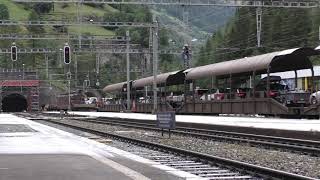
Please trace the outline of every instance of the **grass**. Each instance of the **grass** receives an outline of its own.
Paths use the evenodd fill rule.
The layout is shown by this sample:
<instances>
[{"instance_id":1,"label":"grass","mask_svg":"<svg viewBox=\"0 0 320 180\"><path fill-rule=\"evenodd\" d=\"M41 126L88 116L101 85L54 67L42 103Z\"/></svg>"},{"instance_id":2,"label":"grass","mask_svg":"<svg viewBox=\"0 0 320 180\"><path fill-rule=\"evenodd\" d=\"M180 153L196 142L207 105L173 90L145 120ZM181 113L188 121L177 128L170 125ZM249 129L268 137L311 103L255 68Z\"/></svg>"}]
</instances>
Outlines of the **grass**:
<instances>
[{"instance_id":1,"label":"grass","mask_svg":"<svg viewBox=\"0 0 320 180\"><path fill-rule=\"evenodd\" d=\"M80 30L81 34L102 35L103 37L103 35L107 36L114 35L114 32L109 30L104 29L106 28L95 26L84 26L80 27L76 26L72 26L68 27L68 32L71 34L77 34Z\"/></svg>"},{"instance_id":2,"label":"grass","mask_svg":"<svg viewBox=\"0 0 320 180\"><path fill-rule=\"evenodd\" d=\"M0 0L0 4L3 4L7 6L9 10L10 19L13 20L27 20L29 16L30 12L30 11L24 9L22 5L15 3L10 0Z\"/></svg>"},{"instance_id":3,"label":"grass","mask_svg":"<svg viewBox=\"0 0 320 180\"><path fill-rule=\"evenodd\" d=\"M77 5L73 4L69 4L67 7L63 8L63 5L59 3L56 3L55 6L54 11L55 13L68 14L72 16L68 16L75 18L77 15L77 9L78 9ZM105 12L105 10L103 9L95 8L90 6L84 5L79 9L81 12L82 16L90 16L103 17Z\"/></svg>"},{"instance_id":4,"label":"grass","mask_svg":"<svg viewBox=\"0 0 320 180\"><path fill-rule=\"evenodd\" d=\"M54 8L54 12L50 15L47 15L46 19L55 20L63 20L76 21L77 19L78 12L77 8L78 8L76 4L68 4L68 6L64 7L63 8L63 4L57 3L56 3ZM111 31L99 26L90 26L82 25L81 27L77 26L72 26L68 27L68 32L71 34L79 34L79 30L81 34L99 35L106 36L114 35L114 32ZM100 18L102 19L105 13L108 12L113 11L117 11L111 7L107 5L104 6L104 8L96 8L86 5L82 5L80 9L82 17L91 18L89 17Z\"/></svg>"}]
</instances>

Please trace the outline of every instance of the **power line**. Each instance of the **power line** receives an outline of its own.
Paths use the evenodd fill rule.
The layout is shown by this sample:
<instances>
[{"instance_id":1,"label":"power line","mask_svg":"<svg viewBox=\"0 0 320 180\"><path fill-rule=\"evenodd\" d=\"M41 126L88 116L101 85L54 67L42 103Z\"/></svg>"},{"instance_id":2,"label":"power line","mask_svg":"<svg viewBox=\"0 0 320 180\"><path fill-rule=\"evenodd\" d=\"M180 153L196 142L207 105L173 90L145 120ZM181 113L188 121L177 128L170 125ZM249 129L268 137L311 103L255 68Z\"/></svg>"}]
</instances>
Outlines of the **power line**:
<instances>
[{"instance_id":1,"label":"power line","mask_svg":"<svg viewBox=\"0 0 320 180\"><path fill-rule=\"evenodd\" d=\"M208 1L190 0L186 1L176 0L118 0L120 1L112 0L12 0L15 2L26 2L28 3L33 2L40 3L38 2L55 3L81 3L104 4L121 4L144 5L164 5L195 6L220 6L243 7L287 7L306 8L310 8L319 7L319 1L315 0L300 1L298 0L293 1L291 0L272 1L250 0L212 0Z\"/></svg>"},{"instance_id":2,"label":"power line","mask_svg":"<svg viewBox=\"0 0 320 180\"><path fill-rule=\"evenodd\" d=\"M41 35L23 34L0 34L0 39L3 40L66 40L70 39L73 40L77 40L79 39L78 35L62 35L58 34L54 35ZM104 37L98 36L88 36L82 35L81 38L83 40L103 41L125 41L125 37L121 36L102 36Z\"/></svg>"},{"instance_id":3,"label":"power line","mask_svg":"<svg viewBox=\"0 0 320 180\"><path fill-rule=\"evenodd\" d=\"M77 54L78 53L91 53L110 54L124 54L126 53L126 49L124 48L116 48L104 49L88 48L84 48L78 49L80 48L75 48L71 50L73 51L72 52ZM58 49L50 48L18 48L18 50L17 52L21 54L25 53L26 54L42 54L53 53L62 52ZM150 53L149 49L144 49L140 48L142 49L129 49L129 53L132 54L148 54ZM181 50L158 50L159 54L164 54L181 55ZM11 49L9 48L0 48L0 54L11 54Z\"/></svg>"},{"instance_id":4,"label":"power line","mask_svg":"<svg viewBox=\"0 0 320 180\"><path fill-rule=\"evenodd\" d=\"M93 22L87 23L89 22L83 23L82 21L82 23L63 21L40 21L42 20L36 21L22 21L4 20L0 20L0 26L9 26L16 25L35 26L84 26L82 25L91 26L111 27L143 27L150 28L155 26L151 23L141 22Z\"/></svg>"}]
</instances>

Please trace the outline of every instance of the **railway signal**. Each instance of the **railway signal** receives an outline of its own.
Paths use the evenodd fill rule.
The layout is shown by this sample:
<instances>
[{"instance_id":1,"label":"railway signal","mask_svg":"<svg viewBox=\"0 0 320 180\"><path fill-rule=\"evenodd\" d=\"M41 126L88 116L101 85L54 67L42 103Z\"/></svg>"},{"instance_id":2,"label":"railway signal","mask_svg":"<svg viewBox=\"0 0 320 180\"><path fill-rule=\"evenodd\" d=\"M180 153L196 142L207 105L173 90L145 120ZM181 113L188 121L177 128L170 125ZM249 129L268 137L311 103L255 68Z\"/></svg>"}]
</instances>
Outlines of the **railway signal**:
<instances>
[{"instance_id":1,"label":"railway signal","mask_svg":"<svg viewBox=\"0 0 320 180\"><path fill-rule=\"evenodd\" d=\"M66 64L70 64L71 62L71 50L69 45L67 43L64 47L64 63Z\"/></svg>"},{"instance_id":2,"label":"railway signal","mask_svg":"<svg viewBox=\"0 0 320 180\"><path fill-rule=\"evenodd\" d=\"M11 47L11 60L13 61L17 61L17 47L14 42Z\"/></svg>"},{"instance_id":3,"label":"railway signal","mask_svg":"<svg viewBox=\"0 0 320 180\"><path fill-rule=\"evenodd\" d=\"M191 53L190 54L190 49L188 45L189 44L185 44L183 48L183 51L182 55L184 63L185 68L189 68L189 64Z\"/></svg>"}]
</instances>

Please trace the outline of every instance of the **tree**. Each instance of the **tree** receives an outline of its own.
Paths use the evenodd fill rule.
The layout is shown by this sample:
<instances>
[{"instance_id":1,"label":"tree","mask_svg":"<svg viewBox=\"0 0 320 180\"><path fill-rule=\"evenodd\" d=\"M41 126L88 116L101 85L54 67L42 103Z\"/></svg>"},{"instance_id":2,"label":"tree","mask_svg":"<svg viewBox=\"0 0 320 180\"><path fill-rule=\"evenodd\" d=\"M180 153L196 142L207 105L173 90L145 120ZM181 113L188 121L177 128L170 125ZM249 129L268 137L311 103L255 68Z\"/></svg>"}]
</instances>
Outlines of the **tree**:
<instances>
[{"instance_id":1,"label":"tree","mask_svg":"<svg viewBox=\"0 0 320 180\"><path fill-rule=\"evenodd\" d=\"M4 20L10 19L9 18L9 12L7 6L3 4L0 4L0 18Z\"/></svg>"},{"instance_id":2,"label":"tree","mask_svg":"<svg viewBox=\"0 0 320 180\"><path fill-rule=\"evenodd\" d=\"M32 25L34 26L28 26L28 30L33 33L36 34L44 33L45 32L43 26L38 26ZM38 14L34 11L33 10L29 16L29 20L31 21L35 21L40 20L40 18Z\"/></svg>"},{"instance_id":3,"label":"tree","mask_svg":"<svg viewBox=\"0 0 320 180\"><path fill-rule=\"evenodd\" d=\"M34 11L38 14L41 14L48 13L52 10L53 6L53 3L36 3L33 7Z\"/></svg>"}]
</instances>

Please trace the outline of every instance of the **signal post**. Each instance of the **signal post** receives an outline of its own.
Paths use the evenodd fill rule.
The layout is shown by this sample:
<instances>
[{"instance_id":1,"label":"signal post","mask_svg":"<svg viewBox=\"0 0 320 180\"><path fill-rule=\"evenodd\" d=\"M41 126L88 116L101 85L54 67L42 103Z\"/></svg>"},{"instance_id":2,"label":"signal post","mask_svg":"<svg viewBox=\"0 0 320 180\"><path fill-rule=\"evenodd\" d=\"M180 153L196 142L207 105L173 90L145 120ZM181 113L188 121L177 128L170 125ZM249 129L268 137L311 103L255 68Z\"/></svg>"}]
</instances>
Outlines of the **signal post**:
<instances>
[{"instance_id":1,"label":"signal post","mask_svg":"<svg viewBox=\"0 0 320 180\"><path fill-rule=\"evenodd\" d=\"M66 74L68 81L68 110L71 110L71 86L70 88L71 84L71 74L70 70L71 56L71 49L67 42L63 48L64 52L64 62L66 66L67 64L68 68L68 72Z\"/></svg>"}]
</instances>

